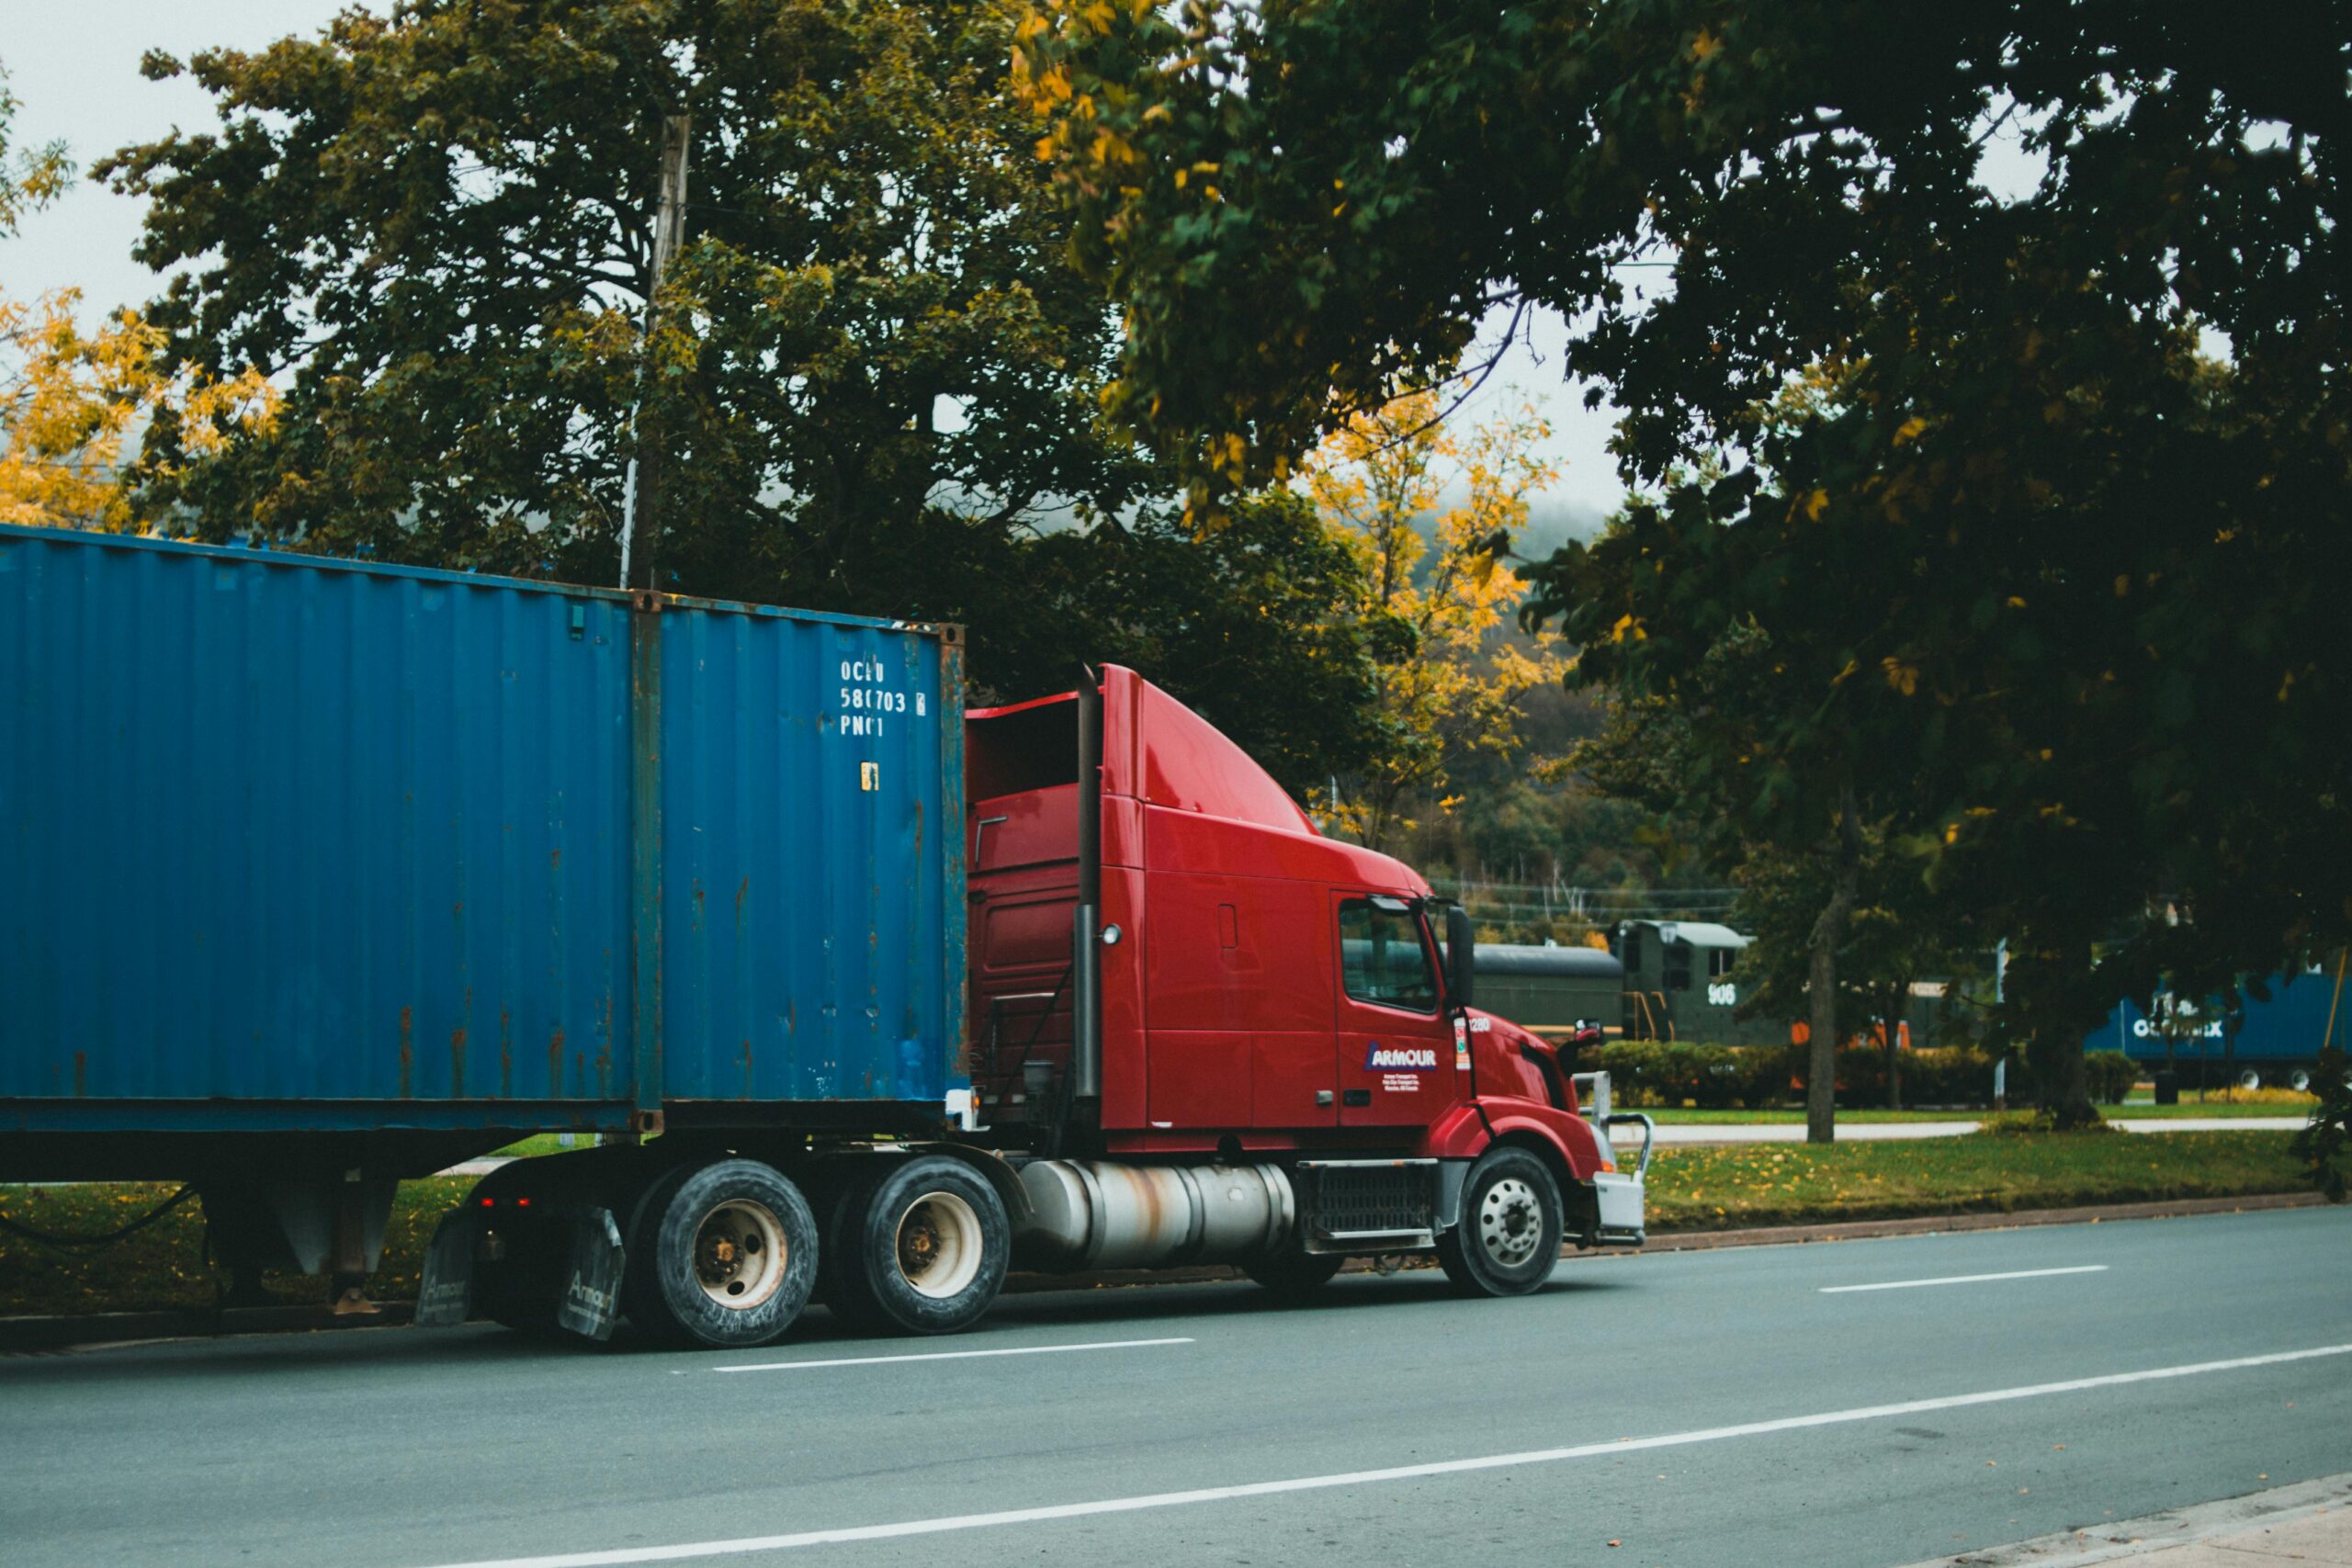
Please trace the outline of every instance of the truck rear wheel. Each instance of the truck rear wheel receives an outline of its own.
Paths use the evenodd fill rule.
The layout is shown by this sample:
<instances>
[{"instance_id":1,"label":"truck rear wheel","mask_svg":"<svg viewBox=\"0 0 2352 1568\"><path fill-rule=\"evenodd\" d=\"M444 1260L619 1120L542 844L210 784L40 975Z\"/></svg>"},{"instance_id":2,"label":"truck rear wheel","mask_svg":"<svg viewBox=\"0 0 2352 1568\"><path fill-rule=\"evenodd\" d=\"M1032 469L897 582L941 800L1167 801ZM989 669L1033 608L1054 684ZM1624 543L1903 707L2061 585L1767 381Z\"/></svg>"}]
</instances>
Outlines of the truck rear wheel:
<instances>
[{"instance_id":1,"label":"truck rear wheel","mask_svg":"<svg viewBox=\"0 0 2352 1568\"><path fill-rule=\"evenodd\" d=\"M768 1165L736 1157L672 1171L649 1189L637 1207L628 1247L626 1303L639 1329L659 1339L714 1348L742 1348L768 1343L787 1331L805 1307L814 1283L819 1247L816 1223L806 1201L791 1181Z\"/></svg>"},{"instance_id":2,"label":"truck rear wheel","mask_svg":"<svg viewBox=\"0 0 2352 1568\"><path fill-rule=\"evenodd\" d=\"M1001 1290L1011 1254L1011 1225L1001 1199L989 1180L960 1160L937 1155L877 1162L877 1170L853 1184L834 1212L828 1270L829 1303L844 1321L875 1332L934 1336L960 1331L982 1317Z\"/></svg>"},{"instance_id":3,"label":"truck rear wheel","mask_svg":"<svg viewBox=\"0 0 2352 1568\"><path fill-rule=\"evenodd\" d=\"M1488 1150L1473 1167L1464 1183L1462 1214L1456 1225L1437 1239L1439 1263L1458 1292L1464 1294L1499 1297L1531 1293L1549 1278L1558 1259L1563 1235L1562 1200L1554 1176L1540 1158L1523 1148L1505 1147Z\"/></svg>"}]
</instances>

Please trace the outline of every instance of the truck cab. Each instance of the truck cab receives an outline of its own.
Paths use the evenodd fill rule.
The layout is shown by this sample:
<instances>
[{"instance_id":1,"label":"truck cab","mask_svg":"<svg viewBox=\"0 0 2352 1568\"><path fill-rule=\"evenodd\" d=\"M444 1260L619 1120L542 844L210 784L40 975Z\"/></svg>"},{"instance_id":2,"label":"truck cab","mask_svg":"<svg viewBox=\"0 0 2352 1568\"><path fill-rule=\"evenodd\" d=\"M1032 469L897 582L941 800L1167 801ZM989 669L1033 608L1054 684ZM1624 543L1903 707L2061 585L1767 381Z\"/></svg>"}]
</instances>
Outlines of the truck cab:
<instances>
[{"instance_id":1,"label":"truck cab","mask_svg":"<svg viewBox=\"0 0 2352 1568\"><path fill-rule=\"evenodd\" d=\"M972 1130L1020 1156L1165 1166L1266 1166L1290 1183L1298 1250L1308 1257L1419 1250L1461 1254L1464 1213L1491 1196L1478 1167L1509 1167L1494 1224L1595 1246L1639 1242L1639 1177L1620 1170L1550 1043L1471 1004L1470 923L1408 865L1371 850L1325 838L1288 795L1231 740L1135 671L1113 666L1087 690L967 714L968 958ZM1514 1245L1502 1253L1526 1269L1538 1260Z\"/></svg>"}]
</instances>

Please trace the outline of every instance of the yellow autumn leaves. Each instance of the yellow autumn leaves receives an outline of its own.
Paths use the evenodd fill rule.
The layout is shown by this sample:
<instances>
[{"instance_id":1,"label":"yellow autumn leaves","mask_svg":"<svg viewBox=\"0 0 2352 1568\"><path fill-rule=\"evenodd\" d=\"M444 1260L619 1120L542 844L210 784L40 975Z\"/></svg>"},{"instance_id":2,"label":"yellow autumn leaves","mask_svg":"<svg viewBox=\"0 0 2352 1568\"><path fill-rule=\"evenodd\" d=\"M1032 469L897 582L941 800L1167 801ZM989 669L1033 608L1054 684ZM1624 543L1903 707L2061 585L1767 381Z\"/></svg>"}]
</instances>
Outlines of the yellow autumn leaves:
<instances>
[{"instance_id":1,"label":"yellow autumn leaves","mask_svg":"<svg viewBox=\"0 0 2352 1568\"><path fill-rule=\"evenodd\" d=\"M1510 638L1506 623L1526 593L1522 580L1485 546L1499 535L1509 548L1526 522L1529 500L1555 481L1556 468L1533 455L1549 427L1530 410L1457 435L1445 428L1437 392L1424 390L1353 419L1326 442L1307 472L1307 486L1326 525L1360 559L1365 589L1361 615L1410 631L1412 651L1378 668L1376 708L1400 739L1339 802L1333 816L1348 835L1374 847L1414 823L1405 813L1424 799L1448 810L1450 773L1475 752L1509 752L1518 742L1518 704L1529 691L1559 680L1565 660L1546 640L1526 647Z\"/></svg>"},{"instance_id":2,"label":"yellow autumn leaves","mask_svg":"<svg viewBox=\"0 0 2352 1568\"><path fill-rule=\"evenodd\" d=\"M192 457L216 453L234 433L264 433L275 423L279 400L277 390L253 367L225 380L167 361L162 332L131 310L119 310L89 332L76 321L79 292L64 289L28 301L0 298L0 523L119 531L140 525L124 471L148 429L160 416L175 422L180 450Z\"/></svg>"}]
</instances>

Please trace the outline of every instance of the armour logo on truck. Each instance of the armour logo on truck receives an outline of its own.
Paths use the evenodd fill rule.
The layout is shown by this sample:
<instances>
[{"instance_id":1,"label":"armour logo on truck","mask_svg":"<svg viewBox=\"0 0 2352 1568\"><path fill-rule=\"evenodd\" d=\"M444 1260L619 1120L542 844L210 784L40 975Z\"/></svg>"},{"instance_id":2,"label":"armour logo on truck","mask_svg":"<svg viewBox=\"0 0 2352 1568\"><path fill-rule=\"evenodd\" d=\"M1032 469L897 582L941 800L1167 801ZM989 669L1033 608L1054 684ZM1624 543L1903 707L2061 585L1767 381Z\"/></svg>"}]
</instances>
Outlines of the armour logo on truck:
<instances>
[{"instance_id":1,"label":"armour logo on truck","mask_svg":"<svg viewBox=\"0 0 2352 1568\"><path fill-rule=\"evenodd\" d=\"M1414 1071L1434 1071L1437 1066L1437 1054L1432 1047L1384 1047L1374 1040L1368 1044L1365 1066L1367 1070Z\"/></svg>"}]
</instances>

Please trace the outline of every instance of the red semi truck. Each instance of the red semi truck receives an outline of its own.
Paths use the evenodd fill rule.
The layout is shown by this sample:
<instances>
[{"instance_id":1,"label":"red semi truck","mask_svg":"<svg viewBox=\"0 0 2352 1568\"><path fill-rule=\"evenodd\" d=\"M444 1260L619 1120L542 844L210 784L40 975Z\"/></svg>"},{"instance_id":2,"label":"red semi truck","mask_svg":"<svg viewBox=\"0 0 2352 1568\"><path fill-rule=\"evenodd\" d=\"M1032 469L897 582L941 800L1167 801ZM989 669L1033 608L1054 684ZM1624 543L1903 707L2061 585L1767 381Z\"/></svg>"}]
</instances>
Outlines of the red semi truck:
<instances>
[{"instance_id":1,"label":"red semi truck","mask_svg":"<svg viewBox=\"0 0 2352 1568\"><path fill-rule=\"evenodd\" d=\"M418 1321L554 1322L601 1337L622 1314L684 1343L743 1347L782 1335L813 1292L839 1314L884 1331L935 1334L967 1327L989 1310L1009 1269L1088 1271L1227 1262L1277 1292L1311 1291L1353 1256L1433 1253L1454 1286L1476 1296L1521 1295L1546 1280L1563 1247L1639 1247L1648 1119L1609 1113L1606 1078L1578 1077L1544 1039L1470 1005L1473 936L1465 915L1396 859L1324 837L1279 785L1216 728L1133 671L1110 666L1086 690L966 714L967 1077L933 1134L874 1139L851 1124L665 1157L667 1139L517 1161L493 1172L442 1226L428 1263ZM1609 1123L1640 1123L1645 1138L1634 1169L1615 1165Z\"/></svg>"}]
</instances>

